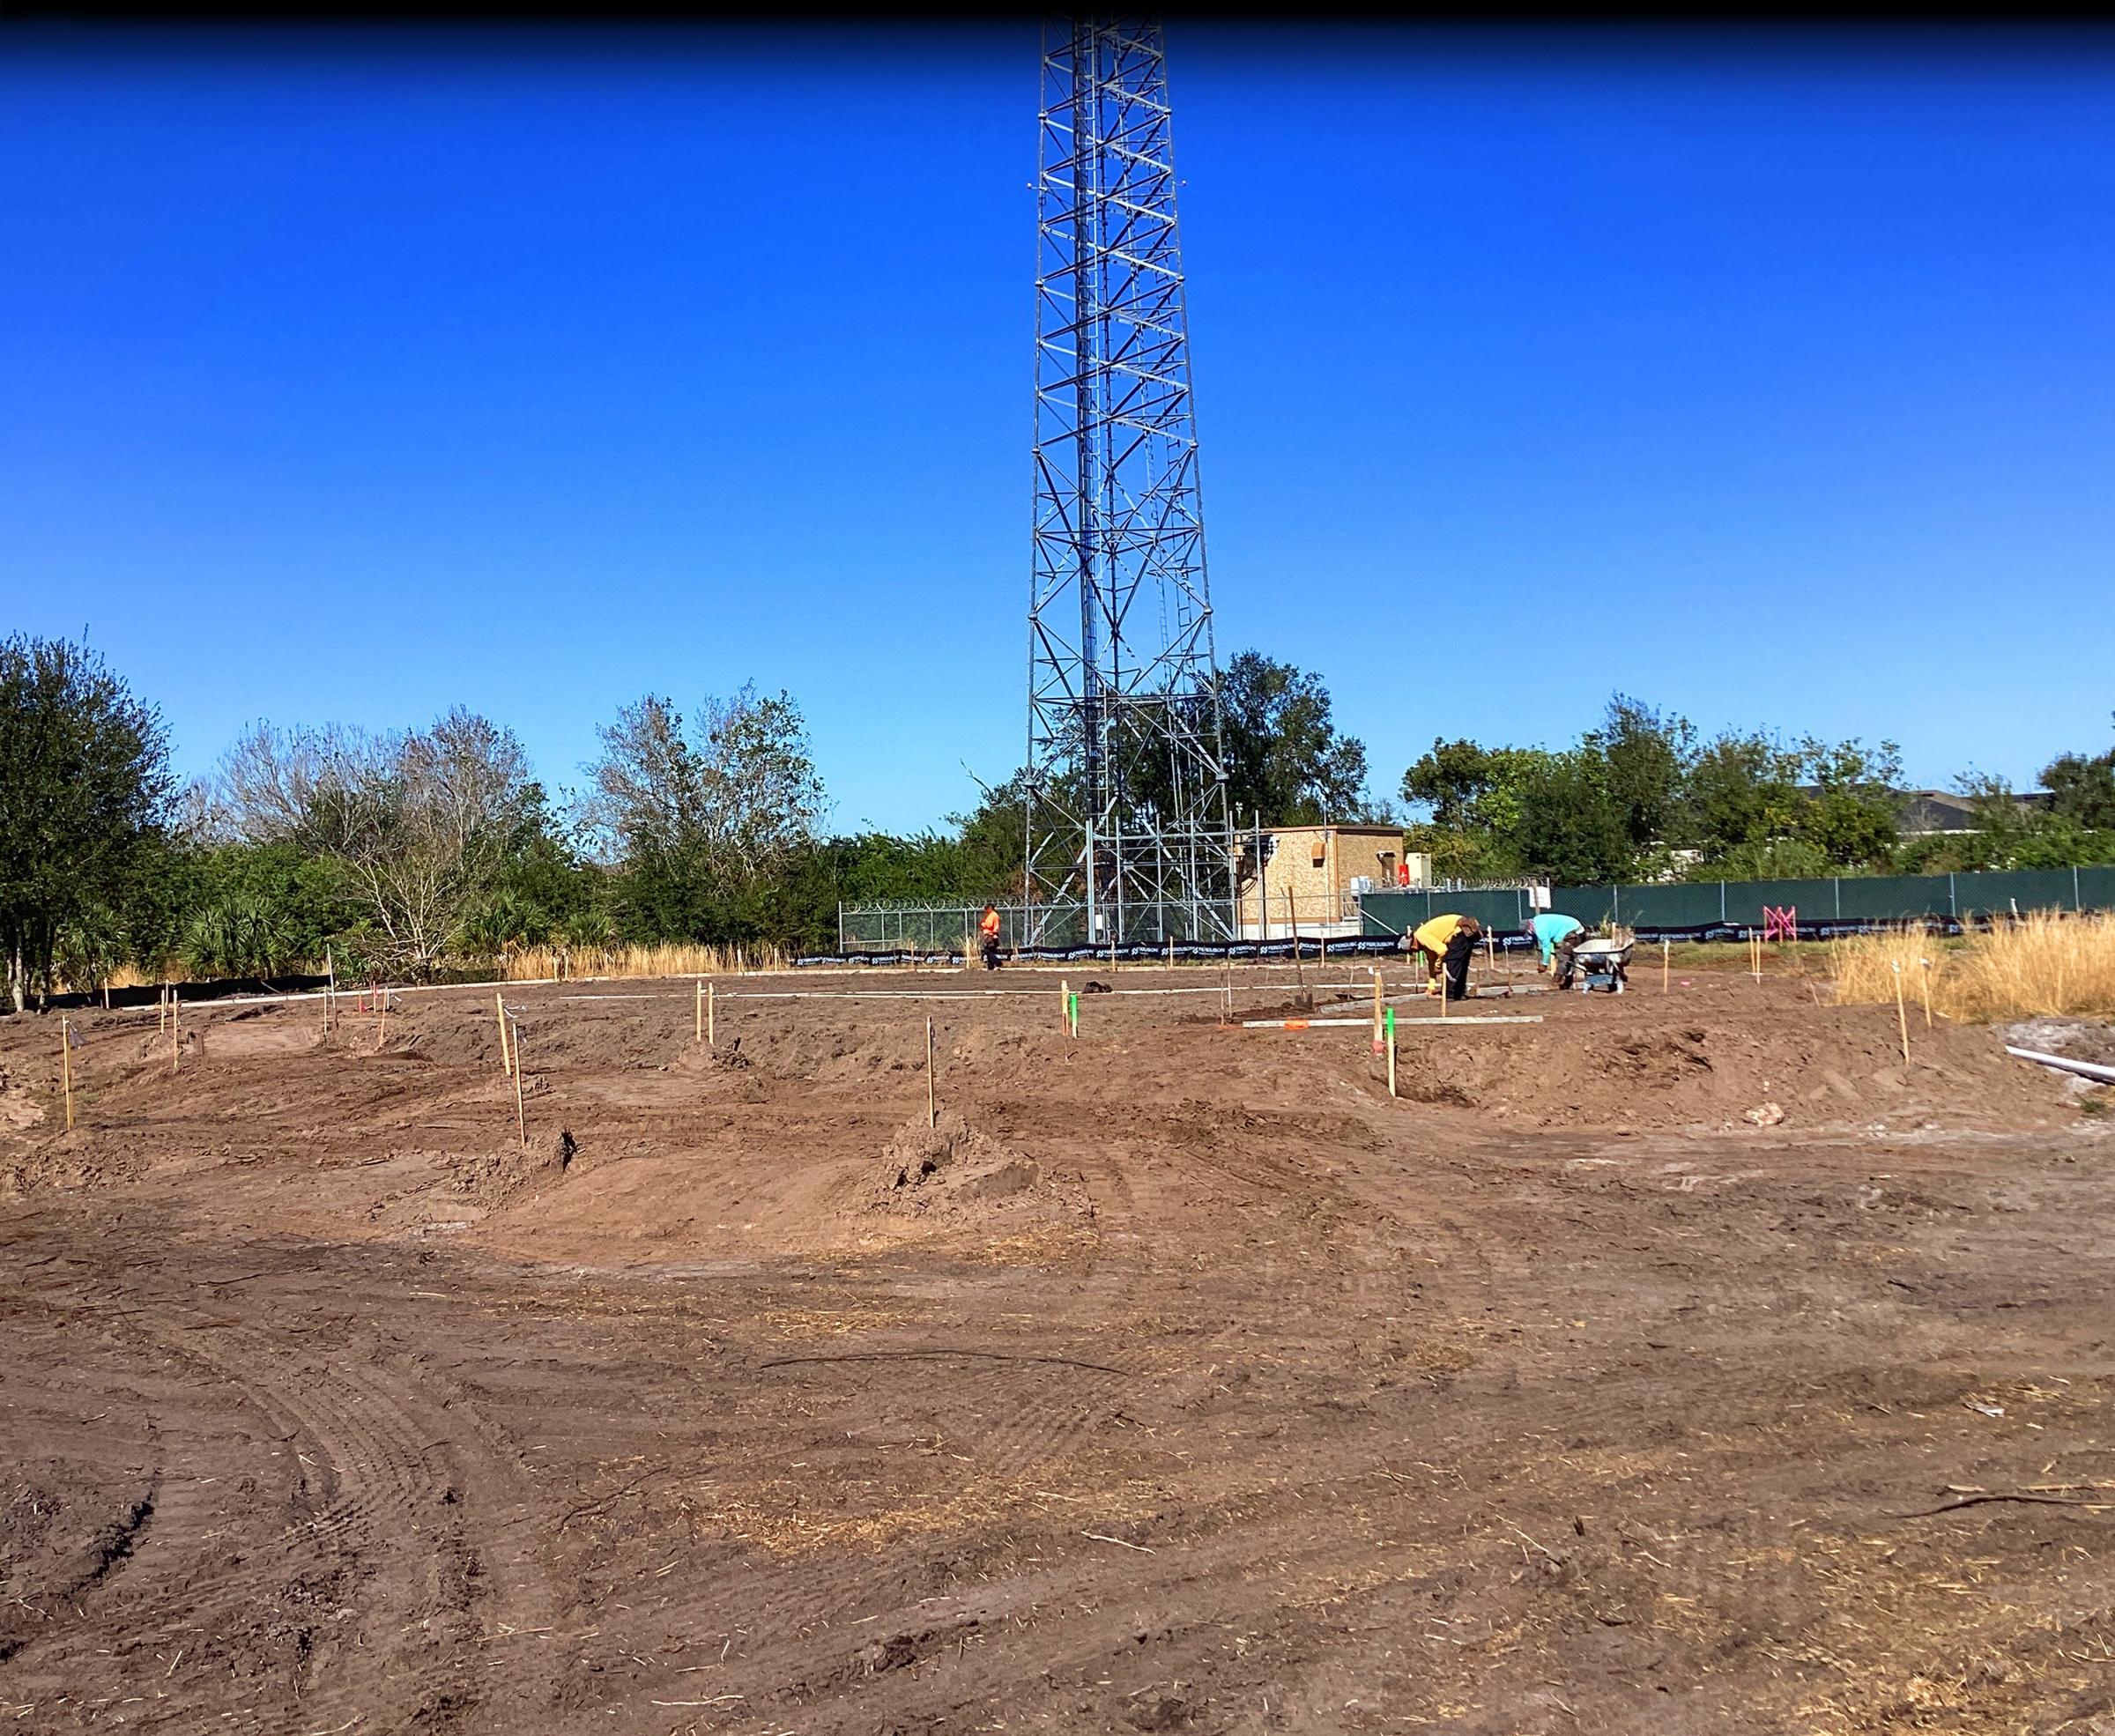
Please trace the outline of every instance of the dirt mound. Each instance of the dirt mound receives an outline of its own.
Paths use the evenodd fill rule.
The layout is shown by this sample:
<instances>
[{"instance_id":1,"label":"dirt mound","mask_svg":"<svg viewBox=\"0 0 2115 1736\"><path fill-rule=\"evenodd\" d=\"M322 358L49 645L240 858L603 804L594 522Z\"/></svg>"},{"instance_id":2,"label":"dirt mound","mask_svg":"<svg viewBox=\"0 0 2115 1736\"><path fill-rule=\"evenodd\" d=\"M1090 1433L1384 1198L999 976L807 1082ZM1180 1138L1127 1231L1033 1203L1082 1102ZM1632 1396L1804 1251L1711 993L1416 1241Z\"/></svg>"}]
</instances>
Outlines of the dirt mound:
<instances>
[{"instance_id":1,"label":"dirt mound","mask_svg":"<svg viewBox=\"0 0 2115 1736\"><path fill-rule=\"evenodd\" d=\"M951 1110L941 1114L937 1126L928 1124L923 1114L904 1126L885 1151L877 1172L877 1191L888 1206L923 1214L942 1206L1006 1198L1032 1191L1041 1180L1040 1164L969 1125L960 1115Z\"/></svg>"},{"instance_id":2,"label":"dirt mound","mask_svg":"<svg viewBox=\"0 0 2115 1736\"><path fill-rule=\"evenodd\" d=\"M151 1032L139 1036L131 1047L131 1058L139 1063L159 1062L167 1066L173 1047L169 1036L164 1032ZM196 1026L179 1030L174 1046L180 1057L196 1057L204 1052L206 1042L204 1032Z\"/></svg>"},{"instance_id":3,"label":"dirt mound","mask_svg":"<svg viewBox=\"0 0 2115 1736\"><path fill-rule=\"evenodd\" d=\"M1236 1015L1238 1020L1295 1020L1310 1019L1317 1013L1317 998L1311 995L1295 997L1280 1003L1260 1006L1245 1006L1236 1003ZM1215 1007L1210 1013L1196 1015L1196 1022L1218 1024L1223 1014Z\"/></svg>"},{"instance_id":4,"label":"dirt mound","mask_svg":"<svg viewBox=\"0 0 2115 1736\"><path fill-rule=\"evenodd\" d=\"M41 1188L63 1191L95 1188L136 1176L144 1166L137 1157L110 1154L107 1142L99 1140L86 1130L75 1130L0 1155L0 1200L19 1199Z\"/></svg>"},{"instance_id":5,"label":"dirt mound","mask_svg":"<svg viewBox=\"0 0 2115 1736\"><path fill-rule=\"evenodd\" d=\"M878 1081L887 1076L905 1074L923 1068L924 1029L905 1020L880 1027L849 1019L821 1028L803 1027L774 1035L758 1054L775 1077L791 1081L821 1084Z\"/></svg>"},{"instance_id":6,"label":"dirt mound","mask_svg":"<svg viewBox=\"0 0 2115 1736\"><path fill-rule=\"evenodd\" d=\"M36 1126L45 1119L45 1109L33 1096L26 1083L4 1066L0 1066L0 1133L26 1131Z\"/></svg>"},{"instance_id":7,"label":"dirt mound","mask_svg":"<svg viewBox=\"0 0 2115 1736\"><path fill-rule=\"evenodd\" d=\"M1905 1068L1893 1008L1825 1005L1779 1008L1771 1019L1727 1018L1642 997L1558 1008L1540 1025L1441 1032L1409 1028L1399 1035L1400 1094L1419 1102L1470 1109L1522 1125L1639 1129L1806 1125L1942 1117L1951 1124L2027 1124L2066 1114L2062 1090L2004 1053L2000 1035L1988 1028L1912 1021L1910 1063Z\"/></svg>"},{"instance_id":8,"label":"dirt mound","mask_svg":"<svg viewBox=\"0 0 2115 1736\"><path fill-rule=\"evenodd\" d=\"M1711 1035L1704 1028L1686 1028L1678 1030L1615 1040L1602 1050L1601 1070L1605 1077L1628 1086L1657 1092L1673 1092L1714 1069L1709 1051Z\"/></svg>"},{"instance_id":9,"label":"dirt mound","mask_svg":"<svg viewBox=\"0 0 2115 1736\"><path fill-rule=\"evenodd\" d=\"M912 1019L872 1012L819 1028L802 1028L759 1036L754 1055L760 1070L783 1082L823 1086L851 1084L885 1088L900 1081L907 1084L923 1072L925 1041L923 1014ZM980 1013L959 1013L951 1009L936 1021L936 1043L944 1092L950 1082L969 1077L983 1080L1017 1078L1062 1049L1064 1043L1057 1013L1058 996L1052 990L1047 1023L1039 1010L1032 1030L1005 1029L968 1021Z\"/></svg>"},{"instance_id":10,"label":"dirt mound","mask_svg":"<svg viewBox=\"0 0 2115 1736\"><path fill-rule=\"evenodd\" d=\"M533 1136L527 1149L511 1144L500 1151L454 1160L450 1188L488 1210L508 1205L563 1177L573 1164L579 1147L569 1130Z\"/></svg>"},{"instance_id":11,"label":"dirt mound","mask_svg":"<svg viewBox=\"0 0 2115 1736\"><path fill-rule=\"evenodd\" d=\"M1466 1109L1475 1108L1475 1100L1459 1085L1451 1080L1414 1078L1399 1083L1399 1095L1414 1102Z\"/></svg>"},{"instance_id":12,"label":"dirt mound","mask_svg":"<svg viewBox=\"0 0 2115 1736\"><path fill-rule=\"evenodd\" d=\"M1058 1032L1054 1020L1047 1032L998 1029L983 1026L975 1027L948 1046L944 1057L947 1063L965 1065L988 1071L1015 1063L1034 1065Z\"/></svg>"},{"instance_id":13,"label":"dirt mound","mask_svg":"<svg viewBox=\"0 0 2115 1736\"><path fill-rule=\"evenodd\" d=\"M269 1010L258 1008L250 1013L235 1014L225 1020L218 1020L200 1030L196 1052L220 1060L306 1053L324 1046L329 1040L319 1021L294 1021L284 1019L257 1020L256 1013Z\"/></svg>"},{"instance_id":14,"label":"dirt mound","mask_svg":"<svg viewBox=\"0 0 2115 1736\"><path fill-rule=\"evenodd\" d=\"M752 1057L743 1053L739 1035L724 1043L710 1047L693 1042L673 1060L665 1064L665 1072L683 1076L719 1076L738 1074L748 1071L754 1065Z\"/></svg>"},{"instance_id":15,"label":"dirt mound","mask_svg":"<svg viewBox=\"0 0 2115 1736\"><path fill-rule=\"evenodd\" d=\"M1092 1214L1077 1178L1055 1176L1035 1158L974 1126L954 1110L942 1110L937 1126L929 1126L922 1113L898 1131L874 1168L864 1199L867 1211L956 1221L980 1220L996 1216L1043 1218Z\"/></svg>"},{"instance_id":16,"label":"dirt mound","mask_svg":"<svg viewBox=\"0 0 2115 1736\"><path fill-rule=\"evenodd\" d=\"M658 1068L677 1060L690 1046L691 1025L688 1008L642 1018L634 1003L618 1002L576 1006L564 1002L532 1003L509 997L510 1009L517 1006L522 1050L531 1066L574 1071ZM386 1049L449 1065L501 1066L499 1024L490 997L479 1004L435 1000L392 1004L384 1036ZM340 1026L348 1042L373 1042L373 1020Z\"/></svg>"}]
</instances>

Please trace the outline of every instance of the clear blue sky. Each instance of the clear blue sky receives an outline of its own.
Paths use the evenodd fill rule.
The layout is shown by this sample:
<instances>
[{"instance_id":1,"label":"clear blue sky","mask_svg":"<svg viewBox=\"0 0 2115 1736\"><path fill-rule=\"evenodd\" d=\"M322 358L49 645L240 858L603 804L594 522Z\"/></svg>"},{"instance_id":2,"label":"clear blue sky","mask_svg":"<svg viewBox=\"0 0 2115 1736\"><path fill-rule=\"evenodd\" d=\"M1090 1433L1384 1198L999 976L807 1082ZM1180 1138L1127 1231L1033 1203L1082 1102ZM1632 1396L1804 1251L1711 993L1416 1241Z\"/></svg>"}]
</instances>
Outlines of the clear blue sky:
<instances>
[{"instance_id":1,"label":"clear blue sky","mask_svg":"<svg viewBox=\"0 0 2115 1736\"><path fill-rule=\"evenodd\" d=\"M0 627L90 637L170 719L182 769L204 771L246 720L419 723L458 701L516 727L551 784L576 783L599 720L649 689L689 702L752 678L804 703L841 827L928 823L1016 765L1024 732L1035 30L1020 24L973 34L464 42L440 37L57 48L19 32L0 48ZM2115 52L2105 42L1695 39L1247 34L1176 25L1169 33L1212 571L1222 652L1253 645L1325 673L1385 794L1435 735L1561 742L1620 687L1718 725L1900 738L1913 780L1938 783L1970 763L2025 782L2055 750L2106 746L2115 695ZM1436 657L1436 620L1473 631Z\"/></svg>"}]
</instances>

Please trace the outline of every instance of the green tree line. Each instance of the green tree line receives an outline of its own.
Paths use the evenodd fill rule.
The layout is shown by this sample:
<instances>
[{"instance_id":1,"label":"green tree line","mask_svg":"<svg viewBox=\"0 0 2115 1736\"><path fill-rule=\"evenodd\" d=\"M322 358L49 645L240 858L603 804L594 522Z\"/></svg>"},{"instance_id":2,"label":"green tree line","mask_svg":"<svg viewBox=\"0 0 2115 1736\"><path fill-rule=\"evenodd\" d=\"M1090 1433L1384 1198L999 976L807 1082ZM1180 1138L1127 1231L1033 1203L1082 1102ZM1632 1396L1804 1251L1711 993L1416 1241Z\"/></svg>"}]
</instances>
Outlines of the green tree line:
<instances>
[{"instance_id":1,"label":"green tree line","mask_svg":"<svg viewBox=\"0 0 2115 1736\"><path fill-rule=\"evenodd\" d=\"M1969 773L1954 781L1970 812L1966 828L1906 839L1899 835L1901 757L1897 745L1729 731L1705 738L1688 720L1618 694L1599 722L1564 748L1488 747L1466 739L1438 740L1405 772L1400 792L1411 807L1406 847L1431 853L1436 878L1466 879L1540 875L1571 886L1671 879L1744 879L2043 867L2115 861L2115 752L2059 756L2041 775L2051 798L2046 806L2025 806L2003 780Z\"/></svg>"},{"instance_id":2,"label":"green tree line","mask_svg":"<svg viewBox=\"0 0 2115 1736\"><path fill-rule=\"evenodd\" d=\"M329 953L343 973L431 976L536 945L584 948L686 942L813 948L835 943L838 903L1019 897L1027 813L1027 775L1019 771L941 826L908 835L827 829L827 801L797 699L750 687L682 709L668 695L642 695L603 728L582 790L555 795L536 778L512 730L458 708L422 727L390 731L256 723L228 748L210 775L179 789L160 714L85 647L20 636L0 642L0 931L11 1008L60 984L93 990L122 970L266 979L312 968ZM1319 679L1250 652L1231 661L1220 685L1235 798L1245 810L1291 819L1364 817L1365 749L1337 731Z\"/></svg>"},{"instance_id":3,"label":"green tree line","mask_svg":"<svg viewBox=\"0 0 2115 1736\"><path fill-rule=\"evenodd\" d=\"M85 646L19 635L0 642L0 938L11 1009L59 984L93 990L121 971L272 979L334 958L342 973L432 976L538 945L583 949L688 941L812 950L835 943L839 903L1019 898L1028 789L1020 770L939 826L910 835L834 832L798 701L750 686L682 708L668 695L642 695L604 726L580 790L553 794L537 778L513 731L462 709L395 731L256 723L229 746L209 775L180 788L160 714ZM1599 724L1562 750L1439 740L1402 775L1406 840L1449 878L1540 874L1567 881L2032 866L2115 859L2115 753L2061 755L2043 774L2053 805L2024 812L1995 780L1962 779L1979 820L1969 835L1903 842L1896 836L1897 749L1729 732L1705 740L1686 722L1618 695ZM1336 727L1327 686L1316 675L1249 650L1228 662L1219 686L1231 808L1274 824L1394 820L1398 811L1369 797L1367 748Z\"/></svg>"}]
</instances>

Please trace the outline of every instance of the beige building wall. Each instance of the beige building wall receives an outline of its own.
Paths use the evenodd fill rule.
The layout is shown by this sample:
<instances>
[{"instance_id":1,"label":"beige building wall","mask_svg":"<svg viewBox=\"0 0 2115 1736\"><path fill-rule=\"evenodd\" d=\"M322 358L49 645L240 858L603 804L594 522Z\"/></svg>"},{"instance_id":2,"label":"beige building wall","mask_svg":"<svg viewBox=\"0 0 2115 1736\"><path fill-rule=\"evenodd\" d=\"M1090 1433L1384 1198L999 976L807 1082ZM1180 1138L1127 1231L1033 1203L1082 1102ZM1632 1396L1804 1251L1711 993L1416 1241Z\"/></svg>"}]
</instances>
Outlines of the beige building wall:
<instances>
[{"instance_id":1,"label":"beige building wall","mask_svg":"<svg viewBox=\"0 0 2115 1736\"><path fill-rule=\"evenodd\" d=\"M1268 890L1268 933L1281 938L1289 933L1287 892L1302 932L1323 931L1349 922L1354 915L1347 895L1354 878L1366 877L1377 887L1395 885L1397 864L1402 858L1402 834L1396 827L1317 826L1277 828L1264 835L1277 844L1265 864L1261 886ZM1244 930L1253 936L1261 925L1258 880L1253 860L1254 839L1251 834L1243 850L1240 920Z\"/></svg>"}]
</instances>

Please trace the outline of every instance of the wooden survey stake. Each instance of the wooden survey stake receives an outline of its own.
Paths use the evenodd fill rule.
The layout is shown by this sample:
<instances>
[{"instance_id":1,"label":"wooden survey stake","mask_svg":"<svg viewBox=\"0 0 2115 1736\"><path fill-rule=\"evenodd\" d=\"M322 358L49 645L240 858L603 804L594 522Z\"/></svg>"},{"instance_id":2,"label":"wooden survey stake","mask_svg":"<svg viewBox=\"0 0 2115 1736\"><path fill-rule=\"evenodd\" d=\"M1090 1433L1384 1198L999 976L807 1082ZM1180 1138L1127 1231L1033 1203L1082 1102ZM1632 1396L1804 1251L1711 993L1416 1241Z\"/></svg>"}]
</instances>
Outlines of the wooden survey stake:
<instances>
[{"instance_id":1,"label":"wooden survey stake","mask_svg":"<svg viewBox=\"0 0 2115 1736\"><path fill-rule=\"evenodd\" d=\"M932 1019L928 1017L925 1021L925 1065L928 1089L928 1128L937 1128L937 1095L934 1069L934 1034Z\"/></svg>"},{"instance_id":2,"label":"wooden survey stake","mask_svg":"<svg viewBox=\"0 0 2115 1736\"><path fill-rule=\"evenodd\" d=\"M495 1017L498 1023L503 1075L511 1076L515 1071L509 1043L508 1015L504 1005L502 990L495 990Z\"/></svg>"},{"instance_id":3,"label":"wooden survey stake","mask_svg":"<svg viewBox=\"0 0 2115 1736\"><path fill-rule=\"evenodd\" d=\"M528 1147L525 1128L525 1114L520 1052L518 1021L512 1023L511 1050L514 1063L513 1071L514 1089L517 1113L517 1132L522 1148L525 1151Z\"/></svg>"},{"instance_id":4,"label":"wooden survey stake","mask_svg":"<svg viewBox=\"0 0 2115 1736\"><path fill-rule=\"evenodd\" d=\"M63 1014L62 1022L62 1075L66 1128L70 1131L75 1124L70 1061L72 1034L70 1020Z\"/></svg>"}]
</instances>

